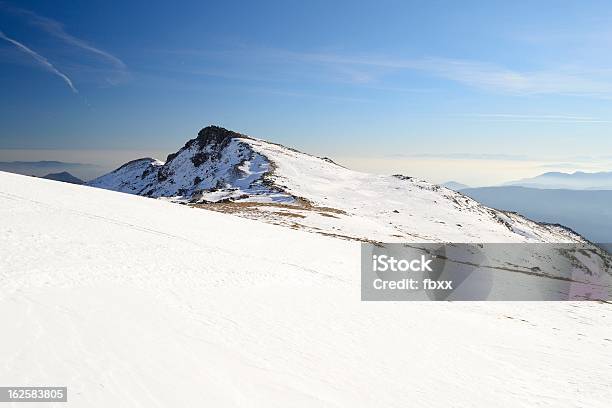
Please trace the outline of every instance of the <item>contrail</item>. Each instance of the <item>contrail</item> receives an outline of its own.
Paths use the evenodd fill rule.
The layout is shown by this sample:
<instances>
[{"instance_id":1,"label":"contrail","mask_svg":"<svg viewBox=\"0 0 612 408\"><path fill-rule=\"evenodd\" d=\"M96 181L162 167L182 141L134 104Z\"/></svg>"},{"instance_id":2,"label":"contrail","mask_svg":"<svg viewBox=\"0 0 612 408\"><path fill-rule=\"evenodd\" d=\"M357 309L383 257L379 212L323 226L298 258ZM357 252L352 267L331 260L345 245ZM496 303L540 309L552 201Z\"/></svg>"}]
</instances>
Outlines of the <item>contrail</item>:
<instances>
[{"instance_id":1,"label":"contrail","mask_svg":"<svg viewBox=\"0 0 612 408\"><path fill-rule=\"evenodd\" d=\"M74 93L78 93L78 91L69 77L60 71L44 57L29 48L23 44L7 36L0 29L0 38L1 38L12 44L22 51L28 54L49 71L60 77L63 81L64 80Z\"/></svg>"},{"instance_id":2,"label":"contrail","mask_svg":"<svg viewBox=\"0 0 612 408\"><path fill-rule=\"evenodd\" d=\"M126 65L123 61L111 54L105 51L95 47L82 40L71 35L65 31L62 24L52 19L40 16L32 12L24 11L25 14L29 15L32 19L31 23L46 31L50 34L66 42L67 43L97 55L107 60L120 69L126 69Z\"/></svg>"},{"instance_id":3,"label":"contrail","mask_svg":"<svg viewBox=\"0 0 612 408\"><path fill-rule=\"evenodd\" d=\"M78 38L66 32L62 23L47 17L39 15L31 11L13 6L8 4L0 0L0 7L14 14L23 16L33 25L38 27L66 43L90 52L99 56L106 60L122 71L127 69L126 65L121 59Z\"/></svg>"}]
</instances>

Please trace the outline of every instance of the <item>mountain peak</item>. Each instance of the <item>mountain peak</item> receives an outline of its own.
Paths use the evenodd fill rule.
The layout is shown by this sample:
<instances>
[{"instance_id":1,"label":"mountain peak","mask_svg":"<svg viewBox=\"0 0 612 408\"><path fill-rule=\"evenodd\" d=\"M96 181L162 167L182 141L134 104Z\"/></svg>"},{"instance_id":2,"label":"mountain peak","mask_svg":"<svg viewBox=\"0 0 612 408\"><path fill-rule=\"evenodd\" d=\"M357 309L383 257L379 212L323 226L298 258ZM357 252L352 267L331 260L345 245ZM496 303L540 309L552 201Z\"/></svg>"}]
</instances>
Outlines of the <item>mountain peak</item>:
<instances>
[{"instance_id":1,"label":"mountain peak","mask_svg":"<svg viewBox=\"0 0 612 408\"><path fill-rule=\"evenodd\" d=\"M229 130L219 126L214 125L210 125L200 130L196 139L195 140L199 141L201 146L204 146L210 144L222 144L229 143L230 140L234 138L248 138L248 136Z\"/></svg>"}]
</instances>

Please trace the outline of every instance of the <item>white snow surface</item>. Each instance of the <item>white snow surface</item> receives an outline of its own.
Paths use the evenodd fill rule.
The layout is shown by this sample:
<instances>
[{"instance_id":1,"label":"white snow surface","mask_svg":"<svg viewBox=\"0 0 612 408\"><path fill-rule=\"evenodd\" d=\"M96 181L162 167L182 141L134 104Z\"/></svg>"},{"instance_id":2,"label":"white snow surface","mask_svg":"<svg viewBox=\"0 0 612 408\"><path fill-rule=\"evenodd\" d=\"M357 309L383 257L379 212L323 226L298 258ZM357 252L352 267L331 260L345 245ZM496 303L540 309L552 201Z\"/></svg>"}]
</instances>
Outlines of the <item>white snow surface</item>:
<instances>
[{"instance_id":1,"label":"white snow surface","mask_svg":"<svg viewBox=\"0 0 612 408\"><path fill-rule=\"evenodd\" d=\"M359 243L322 236L213 212L105 190L0 172L0 385L67 385L68 404L36 404L32 406L81 407L446 407L552 407L608 408L612 399L612 311L609 304L590 302L465 303L433 302L360 302ZM299 185L303 189L324 189L324 178L319 186Z\"/></svg>"},{"instance_id":2,"label":"white snow surface","mask_svg":"<svg viewBox=\"0 0 612 408\"><path fill-rule=\"evenodd\" d=\"M269 177L291 195L305 198L316 205L342 210L345 214L335 214L335 218L327 217L323 219L313 212L302 213L306 218L299 222L307 227L313 226L322 230L340 235L383 242L561 242L583 241L575 234L558 226L543 226L517 215L490 209L463 195L441 186L403 176L381 176L350 170L329 161L257 139L242 139L254 150L275 164L275 172Z\"/></svg>"}]
</instances>

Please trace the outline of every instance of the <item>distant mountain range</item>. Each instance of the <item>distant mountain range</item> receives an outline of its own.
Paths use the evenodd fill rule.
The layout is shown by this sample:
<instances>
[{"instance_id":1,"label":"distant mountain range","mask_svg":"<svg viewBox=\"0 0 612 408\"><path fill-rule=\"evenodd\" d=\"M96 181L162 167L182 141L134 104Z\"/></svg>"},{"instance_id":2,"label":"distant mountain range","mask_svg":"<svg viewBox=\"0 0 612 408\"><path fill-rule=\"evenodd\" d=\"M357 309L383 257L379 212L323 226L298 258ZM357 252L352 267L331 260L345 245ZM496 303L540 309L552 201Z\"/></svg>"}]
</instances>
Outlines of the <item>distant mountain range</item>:
<instances>
[{"instance_id":1,"label":"distant mountain range","mask_svg":"<svg viewBox=\"0 0 612 408\"><path fill-rule=\"evenodd\" d=\"M51 173L44 176L42 178L70 183L75 184L84 184L84 181L78 178L67 172L62 172L58 173Z\"/></svg>"},{"instance_id":2,"label":"distant mountain range","mask_svg":"<svg viewBox=\"0 0 612 408\"><path fill-rule=\"evenodd\" d=\"M551 223L559 223L571 228L593 242L604 243L612 243L612 190L577 190L529 188L518 186L503 186L499 187L470 188L461 190L462 193L488 206L498 209L517 212L535 221Z\"/></svg>"},{"instance_id":3,"label":"distant mountain range","mask_svg":"<svg viewBox=\"0 0 612 408\"><path fill-rule=\"evenodd\" d=\"M13 161L9 162L0 162L0 171L4 171L18 174L35 176L40 177L55 173L69 172L74 175L87 179L100 174L102 170L99 166L91 164L56 161Z\"/></svg>"},{"instance_id":4,"label":"distant mountain range","mask_svg":"<svg viewBox=\"0 0 612 408\"><path fill-rule=\"evenodd\" d=\"M612 172L601 172L589 173L577 171L573 173L553 172L548 172L532 178L528 178L516 181L505 183L505 185L519 186L532 188L549 189L593 190L612 190Z\"/></svg>"},{"instance_id":5,"label":"distant mountain range","mask_svg":"<svg viewBox=\"0 0 612 408\"><path fill-rule=\"evenodd\" d=\"M577 171L573 173L550 172L534 177L506 183L501 186L474 188L466 188L460 183L452 182L444 183L447 187L460 192L486 205L497 209L516 212L535 221L561 224L571 228L591 241L601 243L612 243L612 183L612 172L601 172L589 173Z\"/></svg>"}]
</instances>

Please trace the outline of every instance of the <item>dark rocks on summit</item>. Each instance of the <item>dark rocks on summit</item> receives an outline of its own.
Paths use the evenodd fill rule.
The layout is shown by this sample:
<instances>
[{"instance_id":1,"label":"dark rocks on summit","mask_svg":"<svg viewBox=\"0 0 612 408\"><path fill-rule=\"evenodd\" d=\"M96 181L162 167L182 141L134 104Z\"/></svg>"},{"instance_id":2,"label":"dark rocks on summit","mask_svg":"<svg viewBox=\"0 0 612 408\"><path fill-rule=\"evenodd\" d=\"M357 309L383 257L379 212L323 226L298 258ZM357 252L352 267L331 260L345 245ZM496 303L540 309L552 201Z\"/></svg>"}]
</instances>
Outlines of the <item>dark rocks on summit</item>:
<instances>
[{"instance_id":1,"label":"dark rocks on summit","mask_svg":"<svg viewBox=\"0 0 612 408\"><path fill-rule=\"evenodd\" d=\"M207 146L214 145L220 150L229 144L232 138L248 138L248 136L237 133L218 126L211 125L199 130L197 138L189 140L185 145L184 148L190 148L194 143L198 143L199 148L203 148Z\"/></svg>"},{"instance_id":2,"label":"dark rocks on summit","mask_svg":"<svg viewBox=\"0 0 612 408\"><path fill-rule=\"evenodd\" d=\"M190 148L196 143L198 148L202 150L208 146L213 147L212 149L213 153L209 153L201 152L194 155L191 160L196 167L211 159L220 159L220 151L228 145L233 138L249 138L248 136L235 132L226 129L218 126L211 125L200 130L197 137L188 141L182 149L175 153L168 155L166 163L168 163L175 159L182 150Z\"/></svg>"},{"instance_id":3,"label":"dark rocks on summit","mask_svg":"<svg viewBox=\"0 0 612 408\"><path fill-rule=\"evenodd\" d=\"M232 138L243 138L247 136L226 129L221 127L212 125L213 126L208 126L200 130L196 139L200 144L200 146L205 146L211 144L217 144L223 147L230 142Z\"/></svg>"},{"instance_id":4,"label":"dark rocks on summit","mask_svg":"<svg viewBox=\"0 0 612 408\"><path fill-rule=\"evenodd\" d=\"M170 164L173 160L177 158L182 151L195 147L197 151L189 158L195 167L199 167L204 163L221 159L223 149L230 143L233 138L251 138L247 136L218 126L211 125L200 130L197 137L188 141L180 150L167 156L165 164L157 172L157 181L162 182L168 180L173 174Z\"/></svg>"}]
</instances>

